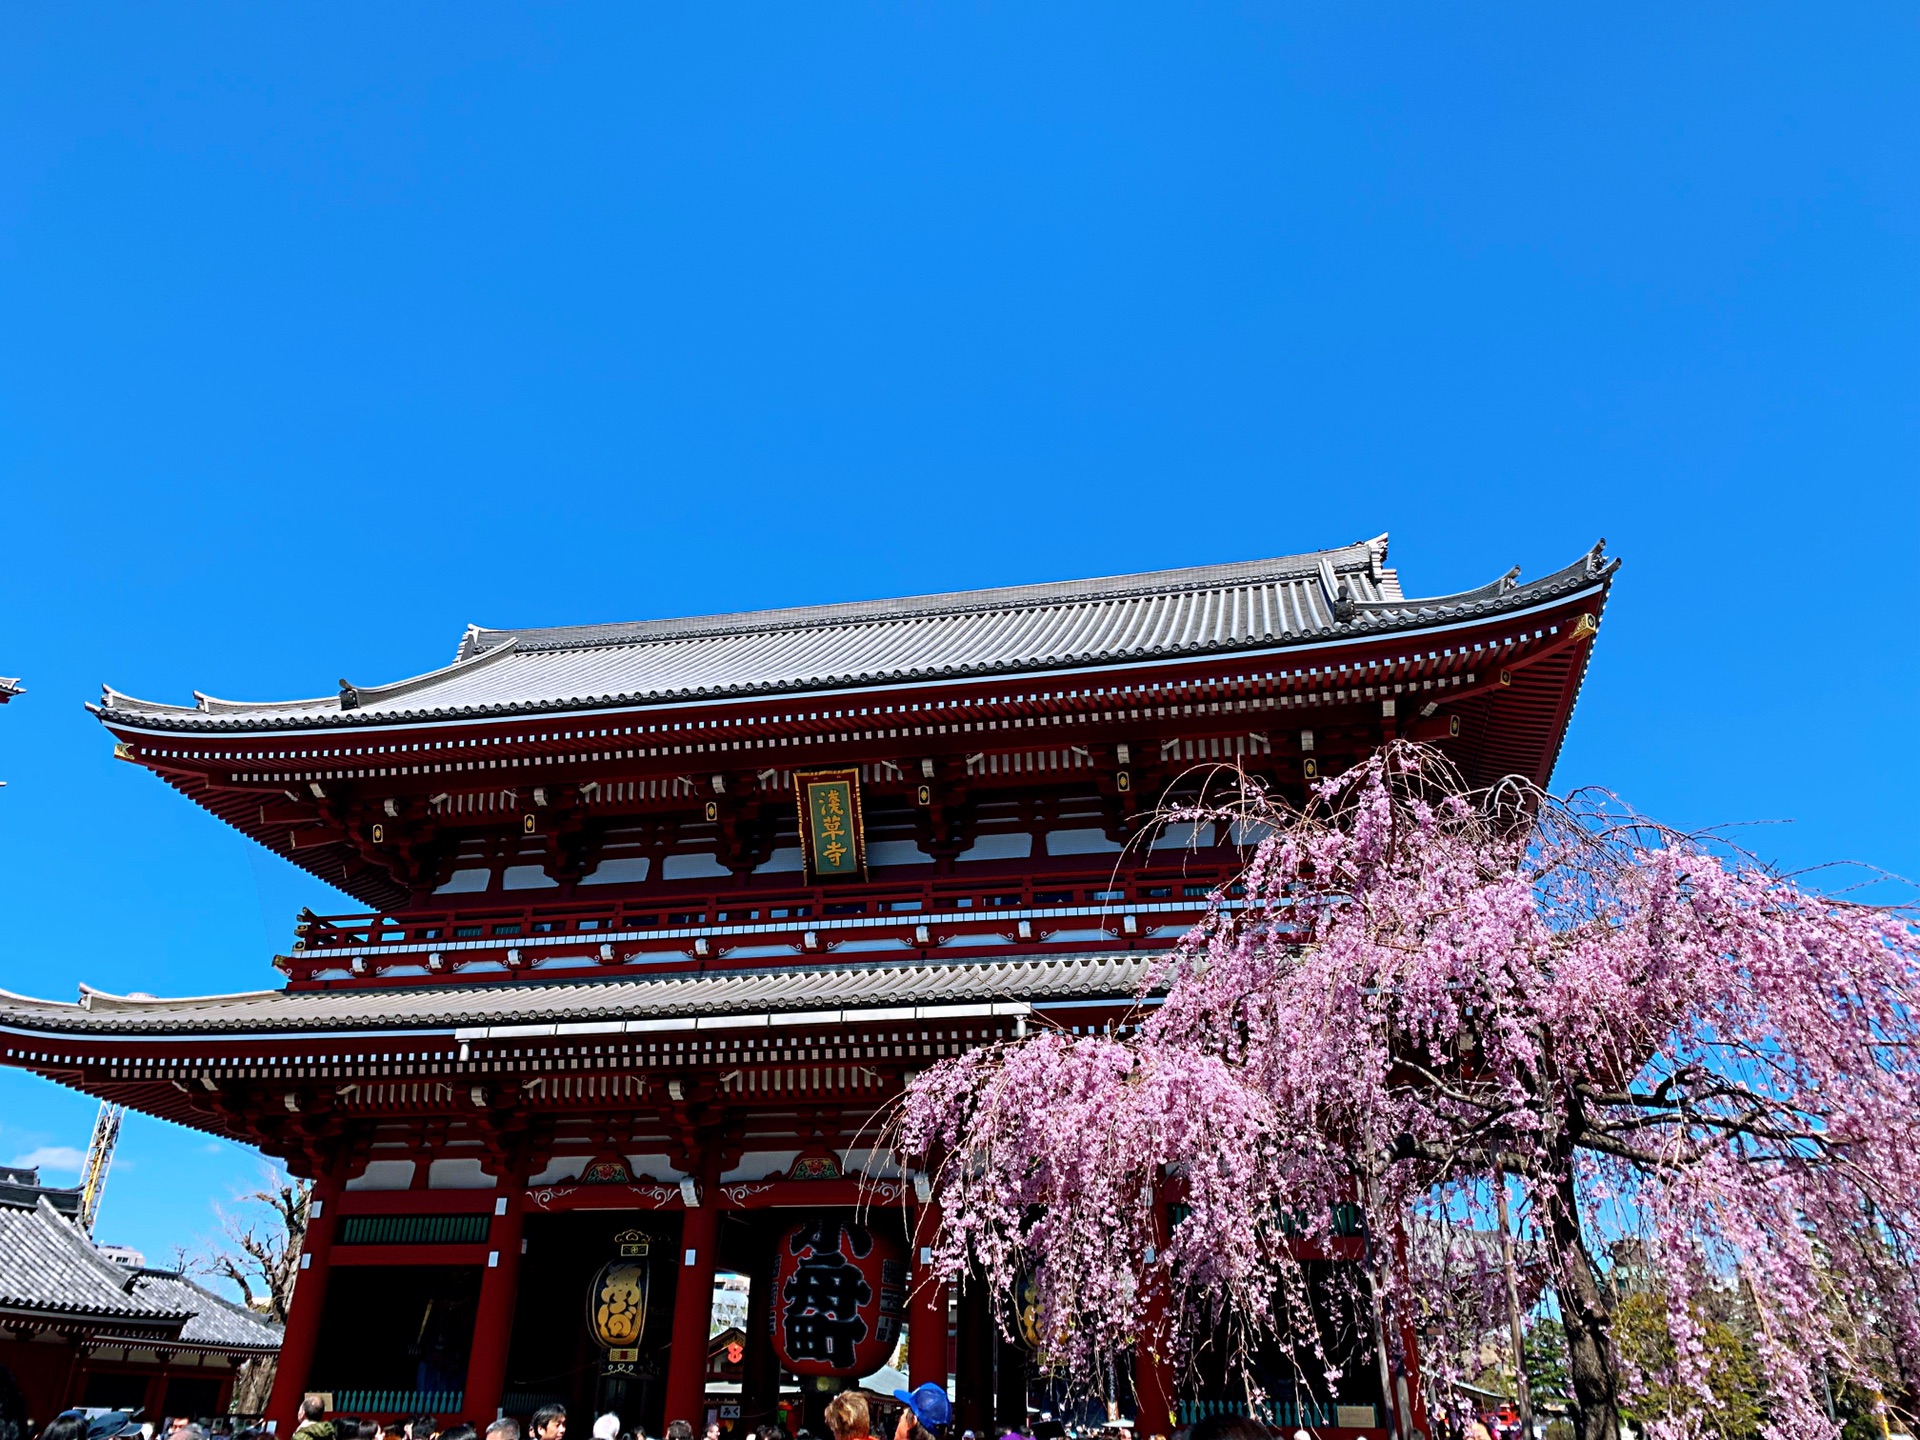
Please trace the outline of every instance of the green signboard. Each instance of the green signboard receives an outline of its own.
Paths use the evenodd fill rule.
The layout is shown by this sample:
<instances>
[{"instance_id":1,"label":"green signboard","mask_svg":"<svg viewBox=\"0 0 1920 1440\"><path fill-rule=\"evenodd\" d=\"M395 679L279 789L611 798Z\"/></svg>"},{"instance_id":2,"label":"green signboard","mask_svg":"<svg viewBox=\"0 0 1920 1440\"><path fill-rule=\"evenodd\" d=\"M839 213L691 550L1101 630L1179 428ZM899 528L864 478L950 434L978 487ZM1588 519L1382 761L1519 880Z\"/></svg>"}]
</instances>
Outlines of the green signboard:
<instances>
[{"instance_id":1,"label":"green signboard","mask_svg":"<svg viewBox=\"0 0 1920 1440\"><path fill-rule=\"evenodd\" d=\"M865 878L865 861L858 770L844 770L796 773L794 778L802 841L809 877L815 882Z\"/></svg>"}]
</instances>

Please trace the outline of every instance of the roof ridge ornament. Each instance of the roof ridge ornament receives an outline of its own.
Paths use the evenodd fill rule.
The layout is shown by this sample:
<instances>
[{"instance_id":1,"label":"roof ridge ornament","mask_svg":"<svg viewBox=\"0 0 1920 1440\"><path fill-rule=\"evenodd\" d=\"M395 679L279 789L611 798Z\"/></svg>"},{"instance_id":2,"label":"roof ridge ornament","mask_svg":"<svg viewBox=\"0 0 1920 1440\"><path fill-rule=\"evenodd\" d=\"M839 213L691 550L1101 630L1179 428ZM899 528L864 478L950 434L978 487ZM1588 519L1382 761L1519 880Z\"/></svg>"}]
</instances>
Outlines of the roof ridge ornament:
<instances>
[{"instance_id":1,"label":"roof ridge ornament","mask_svg":"<svg viewBox=\"0 0 1920 1440\"><path fill-rule=\"evenodd\" d=\"M1369 554L1369 571L1371 578L1378 583L1385 580L1386 564L1389 551L1389 532L1384 532L1370 539L1356 543L1366 548Z\"/></svg>"},{"instance_id":2,"label":"roof ridge ornament","mask_svg":"<svg viewBox=\"0 0 1920 1440\"><path fill-rule=\"evenodd\" d=\"M350 684L345 678L340 678L339 683L339 706L342 711L358 709L361 704L361 696L359 690Z\"/></svg>"},{"instance_id":3,"label":"roof ridge ornament","mask_svg":"<svg viewBox=\"0 0 1920 1440\"><path fill-rule=\"evenodd\" d=\"M1356 606L1346 580L1338 576L1328 558L1323 555L1318 562L1317 571L1320 584L1327 603L1335 621L1344 623L1352 619Z\"/></svg>"}]
</instances>

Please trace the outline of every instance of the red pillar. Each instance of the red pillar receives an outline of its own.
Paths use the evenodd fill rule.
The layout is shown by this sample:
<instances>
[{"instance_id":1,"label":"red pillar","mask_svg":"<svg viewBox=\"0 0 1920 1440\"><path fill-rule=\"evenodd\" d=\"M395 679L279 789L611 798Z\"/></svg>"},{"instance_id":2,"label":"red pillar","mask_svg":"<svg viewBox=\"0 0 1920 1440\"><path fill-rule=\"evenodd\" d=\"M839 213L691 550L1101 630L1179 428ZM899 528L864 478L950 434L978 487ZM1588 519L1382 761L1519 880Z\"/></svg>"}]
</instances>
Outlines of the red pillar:
<instances>
[{"instance_id":1,"label":"red pillar","mask_svg":"<svg viewBox=\"0 0 1920 1440\"><path fill-rule=\"evenodd\" d=\"M149 1379L143 1400L145 1414L157 1421L164 1413L165 1395L170 1375L173 1352L162 1349L159 1353L160 1367Z\"/></svg>"},{"instance_id":2,"label":"red pillar","mask_svg":"<svg viewBox=\"0 0 1920 1440\"><path fill-rule=\"evenodd\" d=\"M1171 1315L1164 1277L1156 1273L1150 1282L1144 1300L1143 1322L1135 1344L1135 1434L1139 1440L1149 1440L1156 1435L1171 1435L1178 1424L1175 1378L1169 1356ZM1167 1205L1164 1188L1156 1185L1153 1241L1157 1255L1167 1242Z\"/></svg>"},{"instance_id":3,"label":"red pillar","mask_svg":"<svg viewBox=\"0 0 1920 1440\"><path fill-rule=\"evenodd\" d=\"M90 1368L91 1355L85 1341L76 1341L74 1355L70 1364L66 1386L67 1397L62 1403L62 1408L82 1406L85 1400L85 1394Z\"/></svg>"},{"instance_id":4,"label":"red pillar","mask_svg":"<svg viewBox=\"0 0 1920 1440\"><path fill-rule=\"evenodd\" d=\"M948 1384L948 1286L935 1275L932 1265L932 1248L939 1232L940 1216L938 1202L927 1201L917 1206L914 1231L913 1280L908 1319L909 1389L931 1381L944 1387Z\"/></svg>"},{"instance_id":5,"label":"red pillar","mask_svg":"<svg viewBox=\"0 0 1920 1440\"><path fill-rule=\"evenodd\" d=\"M490 1225L487 1264L483 1273L462 1406L467 1419L482 1432L500 1413L513 1324L522 1249L525 1196L524 1174L517 1168L508 1168L501 1176L506 1193L495 1198L495 1213Z\"/></svg>"},{"instance_id":6,"label":"red pillar","mask_svg":"<svg viewBox=\"0 0 1920 1440\"><path fill-rule=\"evenodd\" d=\"M771 1213L763 1212L754 1218L749 1234L751 1282L742 1377L740 1425L735 1433L746 1433L755 1428L778 1422L780 1368L771 1333L772 1297L778 1258L773 1249L781 1231Z\"/></svg>"},{"instance_id":7,"label":"red pillar","mask_svg":"<svg viewBox=\"0 0 1920 1440\"><path fill-rule=\"evenodd\" d=\"M978 1434L987 1433L993 1421L992 1321L984 1278L971 1275L957 1297L958 1320L953 1401L955 1432L972 1430Z\"/></svg>"},{"instance_id":8,"label":"red pillar","mask_svg":"<svg viewBox=\"0 0 1920 1440\"><path fill-rule=\"evenodd\" d=\"M315 1181L298 1273L290 1306L266 1417L281 1437L289 1437L298 1423L298 1408L307 1388L324 1308L342 1179L342 1166L334 1165Z\"/></svg>"},{"instance_id":9,"label":"red pillar","mask_svg":"<svg viewBox=\"0 0 1920 1440\"><path fill-rule=\"evenodd\" d=\"M712 1151L702 1166L698 1205L684 1212L672 1334L665 1391L665 1420L686 1419L697 1435L704 1431L705 1371L710 1330L718 1225L716 1156Z\"/></svg>"},{"instance_id":10,"label":"red pillar","mask_svg":"<svg viewBox=\"0 0 1920 1440\"><path fill-rule=\"evenodd\" d=\"M1413 1432L1422 1437L1431 1432L1421 1380L1418 1336L1408 1307L1403 1304L1399 1307L1402 1368L1401 1377L1407 1389L1405 1408ZM1408 1271L1407 1242L1404 1226L1397 1226L1395 1237L1396 1252L1395 1261L1403 1277ZM1396 1396L1396 1414L1401 1409Z\"/></svg>"}]
</instances>

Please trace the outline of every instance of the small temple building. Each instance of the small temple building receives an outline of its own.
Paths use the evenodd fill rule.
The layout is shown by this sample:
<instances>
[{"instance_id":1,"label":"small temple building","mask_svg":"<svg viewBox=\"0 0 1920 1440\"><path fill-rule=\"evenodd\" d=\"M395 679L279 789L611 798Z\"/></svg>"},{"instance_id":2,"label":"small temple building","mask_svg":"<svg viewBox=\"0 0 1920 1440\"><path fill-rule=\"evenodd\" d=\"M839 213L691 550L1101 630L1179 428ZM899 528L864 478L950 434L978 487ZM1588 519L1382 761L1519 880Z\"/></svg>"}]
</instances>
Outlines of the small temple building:
<instances>
[{"instance_id":1,"label":"small temple building","mask_svg":"<svg viewBox=\"0 0 1920 1440\"><path fill-rule=\"evenodd\" d=\"M206 1289L179 1270L149 1266L138 1255L93 1243L79 1224L81 1189L42 1186L33 1169L0 1166L0 1429L12 1440L22 1440L69 1405L145 1411L156 1420L163 1415L207 1417L227 1412L237 1368L248 1360L276 1354L282 1341L279 1327Z\"/></svg>"},{"instance_id":2,"label":"small temple building","mask_svg":"<svg viewBox=\"0 0 1920 1440\"><path fill-rule=\"evenodd\" d=\"M94 710L122 757L355 901L353 913L300 916L271 989L167 1000L82 989L77 1003L0 995L0 1062L275 1155L315 1187L271 1413L285 1435L302 1393L323 1392L345 1413L462 1415L479 1424L553 1400L661 1430L668 1418L765 1424L793 1386L811 1423L831 1393L886 1365L904 1326L910 1380L953 1382L958 1427L1025 1426L1045 1383L1002 1332L1008 1298L938 1286L918 1263L938 1214L918 1159L881 1150L883 1116L912 1075L943 1058L1055 1025L1081 1034L1131 1024L1148 962L1187 932L1246 859L1229 826L1153 827L1155 809L1213 776L1245 773L1290 798L1398 736L1432 741L1475 782L1551 776L1616 567L1596 548L1555 573L1426 599L1407 596L1382 538L1305 555L1101 579L720 616L528 630L468 629L446 668L389 684L345 682L313 699L155 704L108 690ZM1374 1366L1349 1364L1333 1396L1299 1394L1279 1416L1333 1434L1378 1434L1418 1390L1410 1346L1386 1394ZM1146 1436L1234 1403L1223 1377L1175 1377L1144 1356L1113 1397ZM711 1305L717 1271L749 1277L745 1322L715 1356Z\"/></svg>"}]
</instances>

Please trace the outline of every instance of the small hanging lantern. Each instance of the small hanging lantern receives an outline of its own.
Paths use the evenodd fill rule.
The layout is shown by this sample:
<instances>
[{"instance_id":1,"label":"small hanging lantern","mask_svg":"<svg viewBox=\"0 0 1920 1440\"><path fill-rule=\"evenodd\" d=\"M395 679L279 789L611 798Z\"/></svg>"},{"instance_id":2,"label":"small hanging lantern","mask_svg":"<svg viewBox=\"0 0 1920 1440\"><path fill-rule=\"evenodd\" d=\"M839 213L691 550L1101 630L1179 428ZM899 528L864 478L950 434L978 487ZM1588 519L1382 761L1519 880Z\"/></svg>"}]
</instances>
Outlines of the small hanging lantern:
<instances>
[{"instance_id":1,"label":"small hanging lantern","mask_svg":"<svg viewBox=\"0 0 1920 1440\"><path fill-rule=\"evenodd\" d=\"M608 1351L608 1362L630 1363L637 1358L637 1350L646 1325L650 1262L650 1238L643 1231L629 1230L616 1236L616 1255L602 1266L591 1286L588 1299L589 1330L598 1344Z\"/></svg>"}]
</instances>

